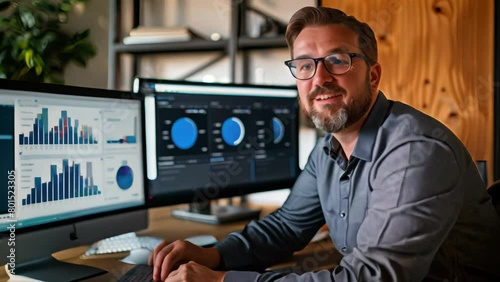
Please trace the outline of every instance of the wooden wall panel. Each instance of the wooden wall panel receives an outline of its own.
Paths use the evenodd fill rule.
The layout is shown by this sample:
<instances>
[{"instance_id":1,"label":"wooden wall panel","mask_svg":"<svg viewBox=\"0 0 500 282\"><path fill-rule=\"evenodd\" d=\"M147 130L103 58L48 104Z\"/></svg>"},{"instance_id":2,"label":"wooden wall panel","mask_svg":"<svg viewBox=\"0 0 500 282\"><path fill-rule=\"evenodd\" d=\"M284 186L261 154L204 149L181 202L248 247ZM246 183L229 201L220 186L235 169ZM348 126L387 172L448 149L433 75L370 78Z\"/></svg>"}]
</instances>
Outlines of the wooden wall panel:
<instances>
[{"instance_id":1,"label":"wooden wall panel","mask_svg":"<svg viewBox=\"0 0 500 282\"><path fill-rule=\"evenodd\" d=\"M493 172L493 72L494 0L488 0L370 0L331 0L322 2L323 6L338 8L369 24L376 33L379 49L379 60L382 66L382 76L380 88L389 97L409 104L438 119L448 126L465 144L475 159L487 160L489 179L491 183Z\"/></svg>"}]
</instances>

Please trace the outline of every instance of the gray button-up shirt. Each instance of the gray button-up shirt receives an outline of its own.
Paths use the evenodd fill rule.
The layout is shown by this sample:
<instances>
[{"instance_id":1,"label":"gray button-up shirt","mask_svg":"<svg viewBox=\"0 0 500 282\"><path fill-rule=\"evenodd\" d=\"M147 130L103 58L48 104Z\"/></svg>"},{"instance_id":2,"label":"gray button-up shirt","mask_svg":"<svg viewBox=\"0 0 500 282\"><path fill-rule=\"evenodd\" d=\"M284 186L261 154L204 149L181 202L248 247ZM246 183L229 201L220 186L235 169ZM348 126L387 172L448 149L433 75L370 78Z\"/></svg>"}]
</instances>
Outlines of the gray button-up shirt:
<instances>
[{"instance_id":1,"label":"gray button-up shirt","mask_svg":"<svg viewBox=\"0 0 500 282\"><path fill-rule=\"evenodd\" d=\"M216 246L222 255L223 268L241 271L228 271L225 281L454 281L500 281L500 223L474 162L467 150L456 136L438 121L402 103L387 100L380 92L377 100L362 128L350 160L346 159L337 140L330 135L319 141L284 205L274 213L261 220L251 222L242 232L231 234ZM344 256L339 266L332 271L309 272L301 275L266 272L255 272L284 259L304 247L324 223L328 224L332 240L337 248Z\"/></svg>"}]
</instances>

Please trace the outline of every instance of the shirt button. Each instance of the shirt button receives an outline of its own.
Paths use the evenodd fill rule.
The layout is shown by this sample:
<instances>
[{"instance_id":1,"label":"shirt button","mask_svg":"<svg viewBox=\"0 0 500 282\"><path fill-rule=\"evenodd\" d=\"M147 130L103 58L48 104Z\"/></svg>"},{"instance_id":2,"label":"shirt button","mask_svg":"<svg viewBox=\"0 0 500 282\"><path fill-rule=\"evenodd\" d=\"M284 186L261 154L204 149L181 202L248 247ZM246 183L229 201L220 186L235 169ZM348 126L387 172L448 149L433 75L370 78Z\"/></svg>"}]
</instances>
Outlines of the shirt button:
<instances>
[{"instance_id":1,"label":"shirt button","mask_svg":"<svg viewBox=\"0 0 500 282\"><path fill-rule=\"evenodd\" d=\"M346 216L346 212L344 211L343 211L340 213L340 217L343 218L347 217Z\"/></svg>"},{"instance_id":2,"label":"shirt button","mask_svg":"<svg viewBox=\"0 0 500 282\"><path fill-rule=\"evenodd\" d=\"M348 251L347 250L347 246L346 248L345 246L340 249L344 252Z\"/></svg>"}]
</instances>

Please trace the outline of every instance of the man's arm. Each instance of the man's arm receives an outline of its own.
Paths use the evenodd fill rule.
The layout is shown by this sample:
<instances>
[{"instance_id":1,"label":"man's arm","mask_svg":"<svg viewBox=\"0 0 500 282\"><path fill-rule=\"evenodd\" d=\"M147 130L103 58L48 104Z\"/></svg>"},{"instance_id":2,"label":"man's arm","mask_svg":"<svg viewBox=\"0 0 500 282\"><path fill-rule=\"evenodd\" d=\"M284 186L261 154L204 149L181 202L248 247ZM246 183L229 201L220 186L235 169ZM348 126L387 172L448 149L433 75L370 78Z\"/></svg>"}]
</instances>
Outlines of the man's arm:
<instances>
[{"instance_id":1,"label":"man's arm","mask_svg":"<svg viewBox=\"0 0 500 282\"><path fill-rule=\"evenodd\" d=\"M311 155L305 168L295 183L287 200L276 212L260 220L249 223L242 232L230 234L227 238L216 246L221 254L222 260L221 268L225 269L254 270L262 270L275 263L282 261L291 256L293 252L304 248L317 231L325 222L318 196L315 173L315 155L322 153L321 146L317 146Z\"/></svg>"}]
</instances>

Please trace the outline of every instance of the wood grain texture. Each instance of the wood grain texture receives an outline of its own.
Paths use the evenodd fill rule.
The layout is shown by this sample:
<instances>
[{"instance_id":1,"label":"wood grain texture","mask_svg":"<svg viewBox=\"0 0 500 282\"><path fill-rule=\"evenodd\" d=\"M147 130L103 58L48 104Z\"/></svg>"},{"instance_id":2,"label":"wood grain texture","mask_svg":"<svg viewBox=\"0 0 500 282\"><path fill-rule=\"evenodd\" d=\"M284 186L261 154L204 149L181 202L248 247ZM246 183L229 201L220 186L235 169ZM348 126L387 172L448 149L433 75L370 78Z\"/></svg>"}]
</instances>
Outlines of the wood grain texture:
<instances>
[{"instance_id":1,"label":"wood grain texture","mask_svg":"<svg viewBox=\"0 0 500 282\"><path fill-rule=\"evenodd\" d=\"M493 170L493 107L494 5L493 0L421 0L417 1L407 0L348 0L322 1L323 6L338 8L369 24L376 33L379 49L379 61L382 66L382 77L380 88L389 98L407 103L438 119L450 128L463 142L476 160L486 160L488 165L489 180L491 184Z\"/></svg>"}]
</instances>

